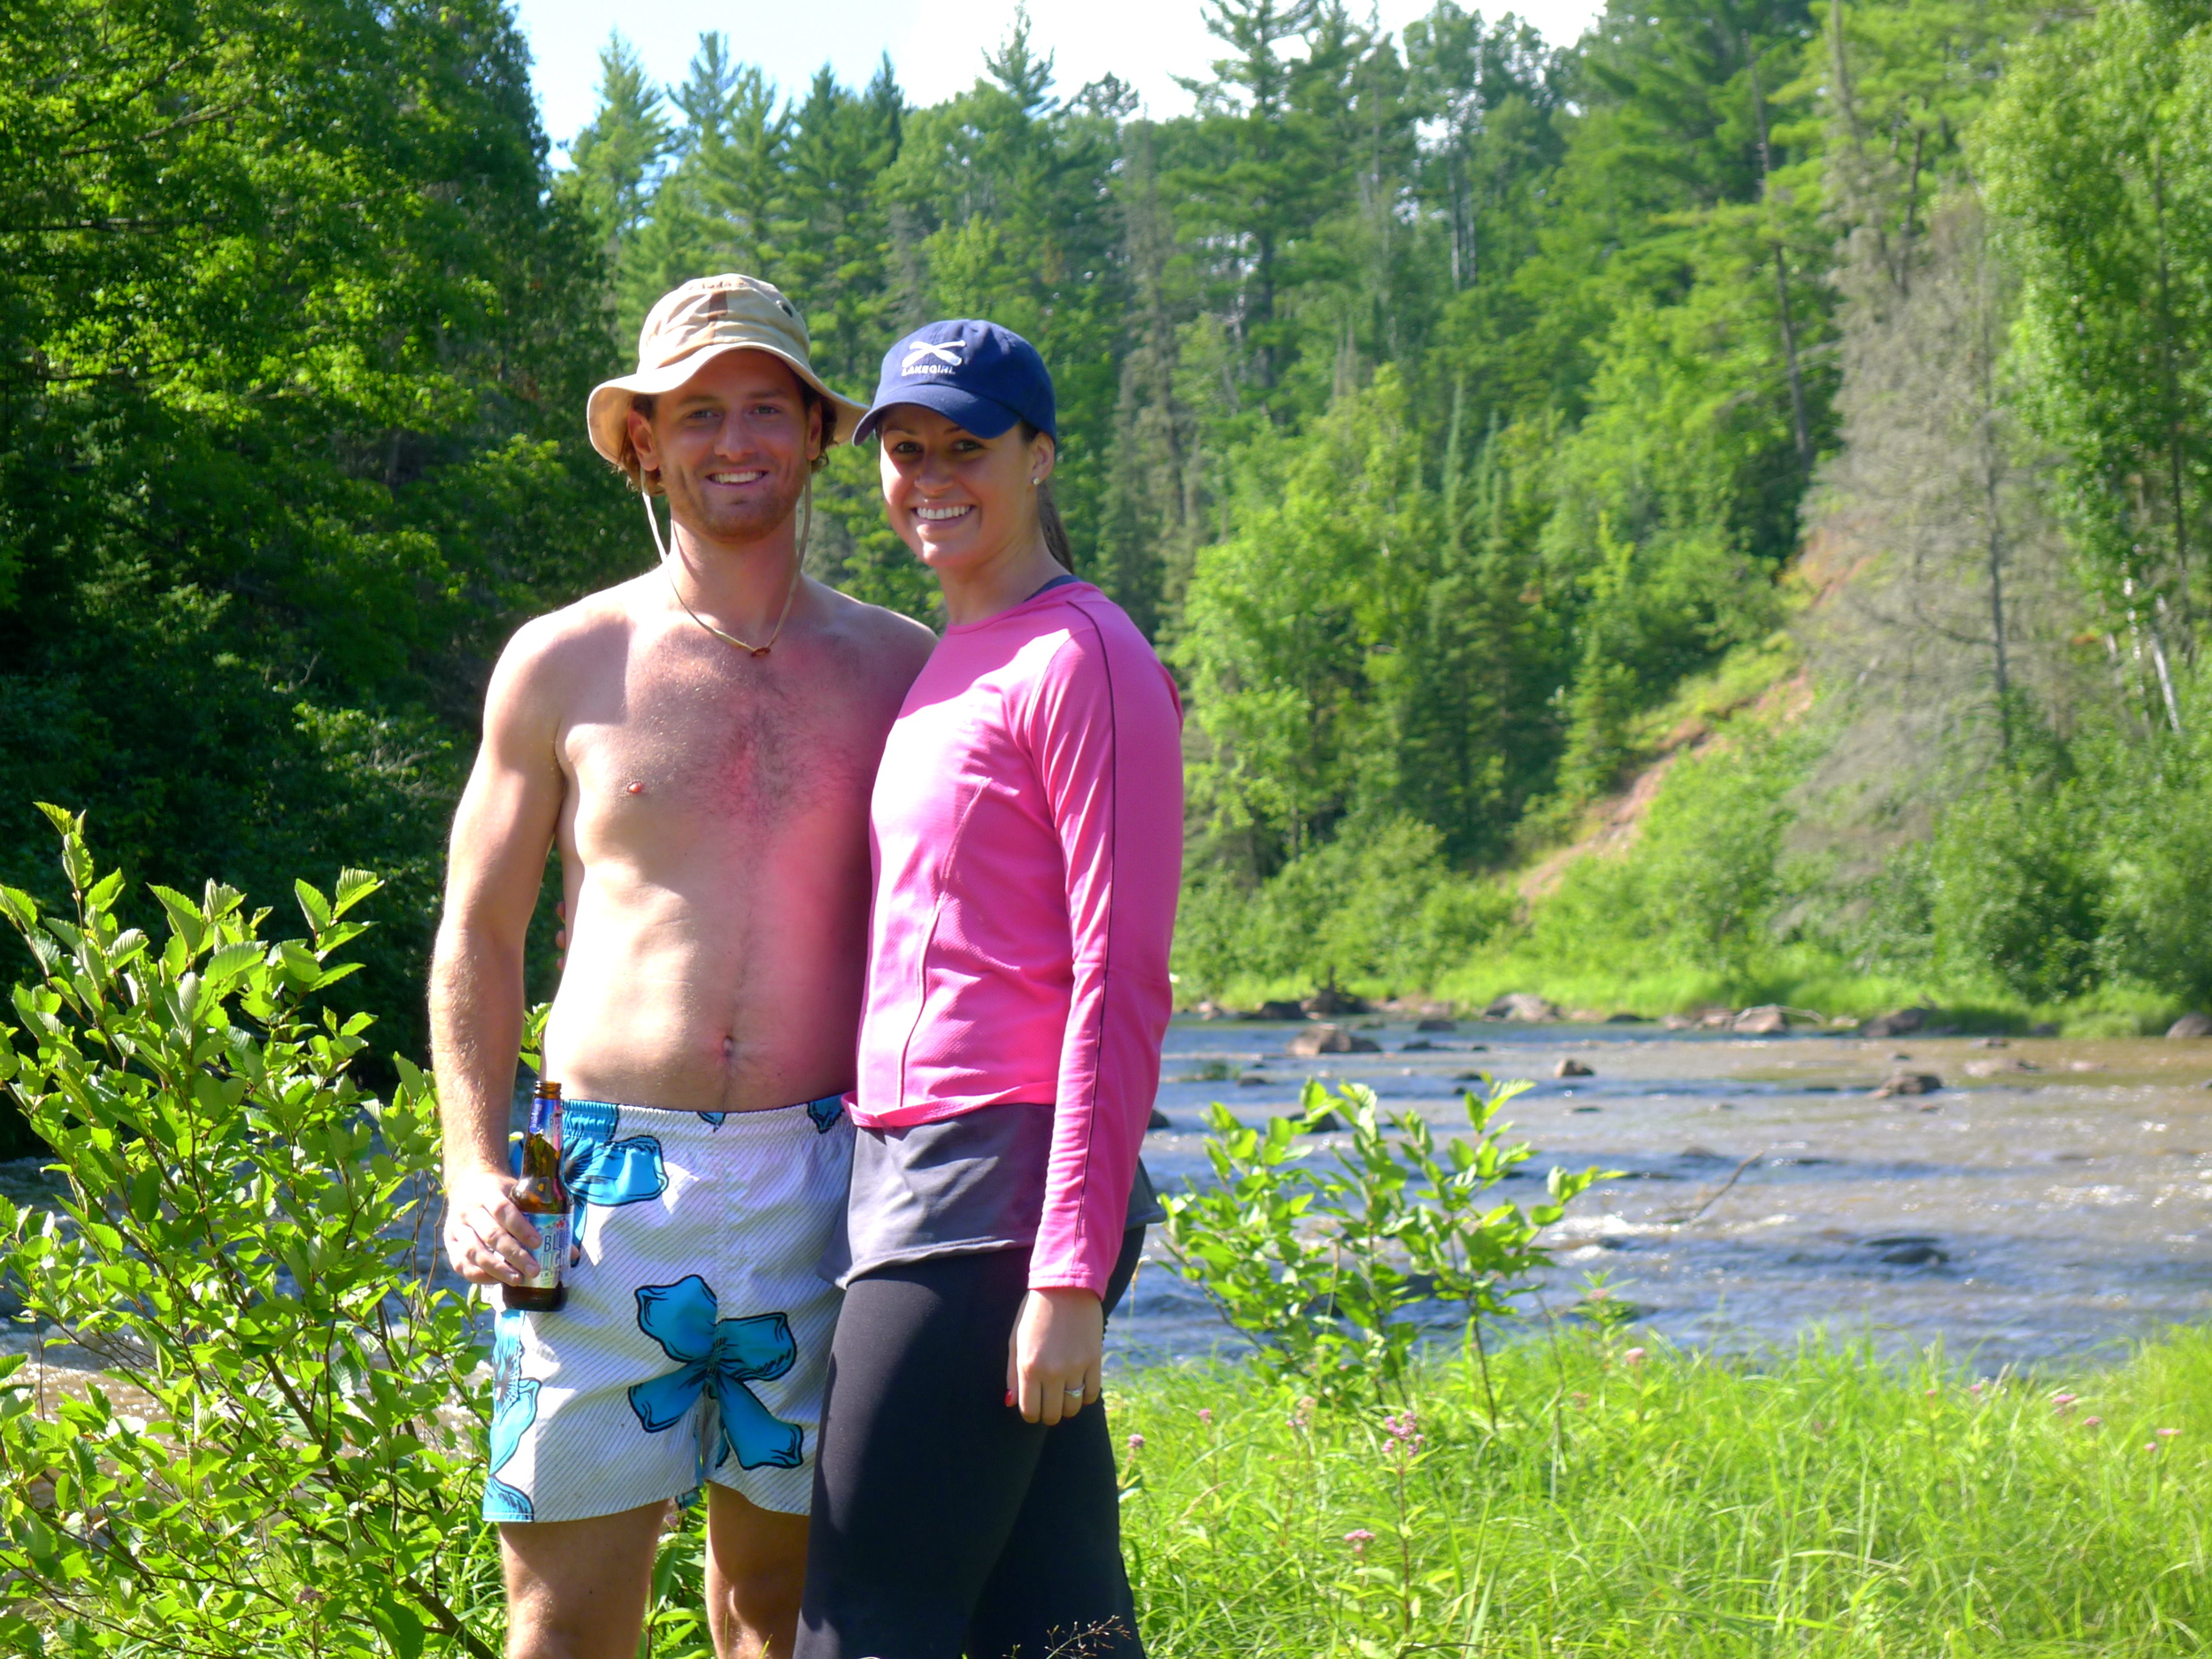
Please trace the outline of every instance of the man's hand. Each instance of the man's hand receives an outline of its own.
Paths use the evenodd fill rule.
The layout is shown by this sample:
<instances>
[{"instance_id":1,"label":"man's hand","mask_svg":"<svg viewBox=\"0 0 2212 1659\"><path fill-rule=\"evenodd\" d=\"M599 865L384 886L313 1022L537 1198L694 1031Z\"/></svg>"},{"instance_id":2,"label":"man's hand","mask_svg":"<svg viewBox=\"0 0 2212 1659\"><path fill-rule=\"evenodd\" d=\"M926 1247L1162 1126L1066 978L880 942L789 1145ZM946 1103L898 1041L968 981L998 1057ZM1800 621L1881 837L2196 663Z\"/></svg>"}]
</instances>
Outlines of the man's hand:
<instances>
[{"instance_id":1,"label":"man's hand","mask_svg":"<svg viewBox=\"0 0 2212 1659\"><path fill-rule=\"evenodd\" d=\"M517 1285L536 1271L534 1251L541 1238L530 1218L511 1203L512 1179L501 1171L487 1170L461 1174L448 1182L444 1240L449 1263L456 1272L471 1283Z\"/></svg>"},{"instance_id":2,"label":"man's hand","mask_svg":"<svg viewBox=\"0 0 2212 1659\"><path fill-rule=\"evenodd\" d=\"M1053 1425L1077 1414L1082 1406L1100 1399L1102 1385L1103 1314L1099 1296L1079 1288L1053 1288L1028 1292L1010 1339L1006 1383L1010 1402L1018 1407L1025 1421Z\"/></svg>"}]
</instances>

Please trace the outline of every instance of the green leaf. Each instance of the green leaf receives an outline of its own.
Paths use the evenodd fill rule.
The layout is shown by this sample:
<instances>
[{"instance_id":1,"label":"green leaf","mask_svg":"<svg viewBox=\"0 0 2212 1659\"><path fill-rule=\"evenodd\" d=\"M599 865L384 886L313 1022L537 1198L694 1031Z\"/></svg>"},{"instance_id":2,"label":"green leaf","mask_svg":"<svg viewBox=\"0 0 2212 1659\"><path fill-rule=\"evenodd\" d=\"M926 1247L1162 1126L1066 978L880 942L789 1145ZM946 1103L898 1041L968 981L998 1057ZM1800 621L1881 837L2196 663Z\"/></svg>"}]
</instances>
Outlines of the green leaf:
<instances>
[{"instance_id":1,"label":"green leaf","mask_svg":"<svg viewBox=\"0 0 2212 1659\"><path fill-rule=\"evenodd\" d=\"M27 931L36 926L40 909L31 895L19 888L0 885L0 914L4 914L10 922L20 930Z\"/></svg>"},{"instance_id":2,"label":"green leaf","mask_svg":"<svg viewBox=\"0 0 2212 1659\"><path fill-rule=\"evenodd\" d=\"M319 935L331 926L333 916L330 903L319 890L303 879L296 880L294 886L296 898L302 910L312 928Z\"/></svg>"},{"instance_id":3,"label":"green leaf","mask_svg":"<svg viewBox=\"0 0 2212 1659\"><path fill-rule=\"evenodd\" d=\"M357 869L341 869L337 880L335 900L331 910L334 917L341 916L381 888L382 879L372 872Z\"/></svg>"},{"instance_id":4,"label":"green leaf","mask_svg":"<svg viewBox=\"0 0 2212 1659\"><path fill-rule=\"evenodd\" d=\"M397 1659L419 1659L425 1642L425 1628L419 1616L408 1606L399 1601L388 1594L370 1606L371 1617Z\"/></svg>"}]
</instances>

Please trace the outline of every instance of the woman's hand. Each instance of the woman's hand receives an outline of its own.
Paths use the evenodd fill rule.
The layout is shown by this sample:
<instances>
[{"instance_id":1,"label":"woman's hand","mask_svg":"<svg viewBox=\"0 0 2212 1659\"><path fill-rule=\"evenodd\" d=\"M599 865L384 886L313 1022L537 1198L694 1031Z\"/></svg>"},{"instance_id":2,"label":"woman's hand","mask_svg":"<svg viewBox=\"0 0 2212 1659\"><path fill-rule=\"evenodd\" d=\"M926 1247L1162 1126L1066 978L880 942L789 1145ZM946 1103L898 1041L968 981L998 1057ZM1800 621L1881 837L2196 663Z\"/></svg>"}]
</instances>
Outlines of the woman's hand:
<instances>
[{"instance_id":1,"label":"woman's hand","mask_svg":"<svg viewBox=\"0 0 2212 1659\"><path fill-rule=\"evenodd\" d=\"M1018 1407L1025 1421L1052 1425L1074 1416L1084 1405L1099 1400L1102 1384L1103 1314L1099 1296L1079 1288L1053 1288L1028 1292L1010 1339L1007 1371L1008 1402Z\"/></svg>"}]
</instances>

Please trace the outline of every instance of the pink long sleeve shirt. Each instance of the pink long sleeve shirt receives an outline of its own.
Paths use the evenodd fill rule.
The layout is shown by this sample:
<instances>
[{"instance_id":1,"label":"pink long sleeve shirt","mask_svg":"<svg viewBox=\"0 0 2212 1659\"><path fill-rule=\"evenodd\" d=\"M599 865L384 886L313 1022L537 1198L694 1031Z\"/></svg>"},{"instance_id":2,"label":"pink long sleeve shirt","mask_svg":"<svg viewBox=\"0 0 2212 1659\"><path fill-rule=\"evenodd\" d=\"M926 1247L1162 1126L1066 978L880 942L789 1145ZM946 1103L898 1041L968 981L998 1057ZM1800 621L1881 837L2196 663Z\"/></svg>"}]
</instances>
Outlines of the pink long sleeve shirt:
<instances>
[{"instance_id":1,"label":"pink long sleeve shirt","mask_svg":"<svg viewBox=\"0 0 2212 1659\"><path fill-rule=\"evenodd\" d=\"M1162 1036L1172 1007L1168 964L1181 866L1180 702L1164 666L1125 613L1091 584L1059 585L988 619L950 627L909 693L887 741L871 803L875 897L854 1118L871 1128L931 1123L1002 1102L1052 1102L1055 1119L1041 1221L1031 1259L1030 1286L1102 1291L1122 1241L1126 1203L1157 1087Z\"/></svg>"}]
</instances>

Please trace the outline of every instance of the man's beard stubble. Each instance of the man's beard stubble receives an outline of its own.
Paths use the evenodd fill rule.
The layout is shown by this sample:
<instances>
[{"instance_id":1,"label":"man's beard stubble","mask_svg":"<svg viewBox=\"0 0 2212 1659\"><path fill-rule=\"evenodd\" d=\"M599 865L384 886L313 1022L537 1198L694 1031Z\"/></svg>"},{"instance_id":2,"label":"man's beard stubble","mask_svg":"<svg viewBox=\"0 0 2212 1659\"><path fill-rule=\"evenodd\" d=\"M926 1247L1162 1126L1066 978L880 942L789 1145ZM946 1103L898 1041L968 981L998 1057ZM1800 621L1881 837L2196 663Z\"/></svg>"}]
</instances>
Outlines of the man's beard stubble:
<instances>
[{"instance_id":1,"label":"man's beard stubble","mask_svg":"<svg viewBox=\"0 0 2212 1659\"><path fill-rule=\"evenodd\" d=\"M703 535L718 541L757 541L765 539L791 519L803 494L807 474L803 471L795 480L772 474L774 493L749 503L733 503L718 509L710 508L704 495L688 477L666 480L672 515L696 535Z\"/></svg>"}]
</instances>

